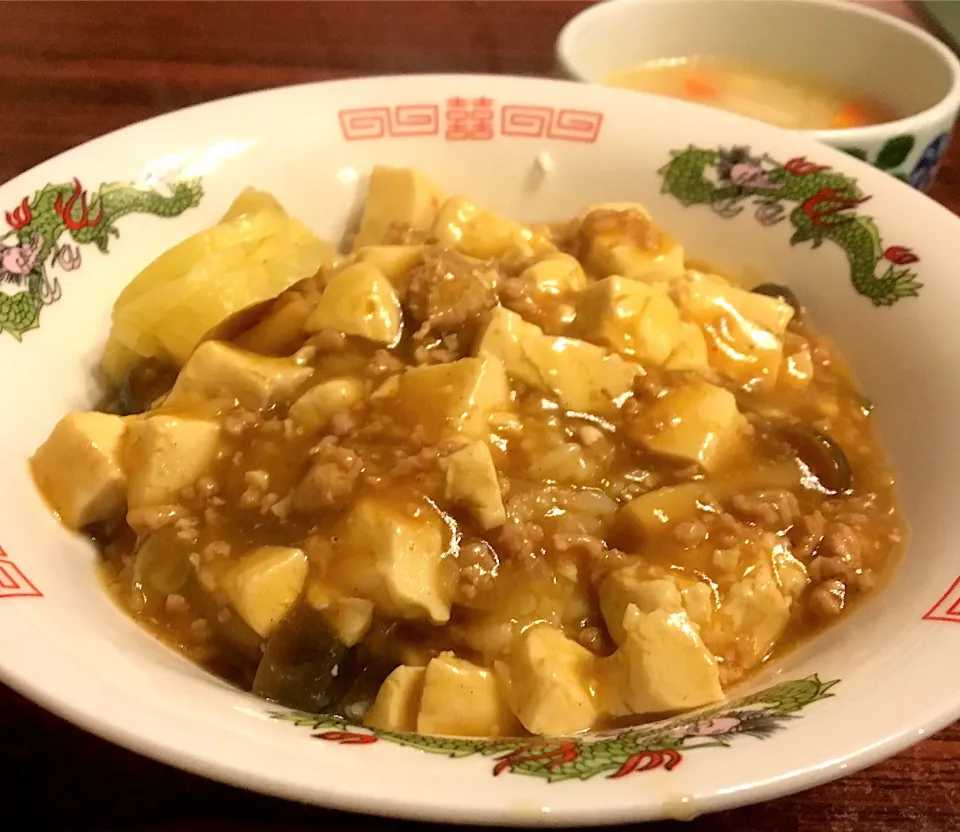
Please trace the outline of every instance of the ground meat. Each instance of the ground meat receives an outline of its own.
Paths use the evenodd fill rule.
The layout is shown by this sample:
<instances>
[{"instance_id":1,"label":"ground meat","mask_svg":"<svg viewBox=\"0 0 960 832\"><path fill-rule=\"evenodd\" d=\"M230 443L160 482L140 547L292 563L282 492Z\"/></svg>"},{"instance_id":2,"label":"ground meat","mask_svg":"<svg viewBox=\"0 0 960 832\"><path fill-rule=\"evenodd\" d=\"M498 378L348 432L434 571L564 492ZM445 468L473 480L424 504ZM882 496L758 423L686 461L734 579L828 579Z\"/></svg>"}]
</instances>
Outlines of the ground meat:
<instances>
[{"instance_id":1,"label":"ground meat","mask_svg":"<svg viewBox=\"0 0 960 832\"><path fill-rule=\"evenodd\" d=\"M400 477L418 474L439 467L440 451L435 447L426 447L414 454L408 455L403 451L398 449L397 459L391 472L392 476Z\"/></svg>"},{"instance_id":2,"label":"ground meat","mask_svg":"<svg viewBox=\"0 0 960 832\"><path fill-rule=\"evenodd\" d=\"M794 556L804 563L808 563L819 547L822 541L827 522L822 513L818 510L805 516L794 527L796 534L793 552Z\"/></svg>"},{"instance_id":3,"label":"ground meat","mask_svg":"<svg viewBox=\"0 0 960 832\"><path fill-rule=\"evenodd\" d=\"M708 526L700 520L692 520L677 524L673 529L673 534L676 539L686 546L694 546L704 542L707 538L709 534Z\"/></svg>"},{"instance_id":4,"label":"ground meat","mask_svg":"<svg viewBox=\"0 0 960 832\"><path fill-rule=\"evenodd\" d=\"M386 349L378 349L374 354L366 369L367 375L374 379L381 380L404 371L405 364L397 358Z\"/></svg>"},{"instance_id":5,"label":"ground meat","mask_svg":"<svg viewBox=\"0 0 960 832\"><path fill-rule=\"evenodd\" d=\"M601 537L583 534L565 534L559 533L553 535L551 541L554 549L558 552L569 552L580 553L592 559L600 558L603 554L606 545Z\"/></svg>"},{"instance_id":6,"label":"ground meat","mask_svg":"<svg viewBox=\"0 0 960 832\"><path fill-rule=\"evenodd\" d=\"M841 523L828 523L825 528L822 541L808 567L811 578L816 581L840 576L844 581L849 581L856 577L862 564L863 543L859 534L851 527Z\"/></svg>"},{"instance_id":7,"label":"ground meat","mask_svg":"<svg viewBox=\"0 0 960 832\"><path fill-rule=\"evenodd\" d=\"M257 414L243 409L239 409L225 418L224 423L224 428L228 434L234 437L238 437L243 434L245 430L256 426L258 419Z\"/></svg>"},{"instance_id":8,"label":"ground meat","mask_svg":"<svg viewBox=\"0 0 960 832\"><path fill-rule=\"evenodd\" d=\"M428 365L452 362L464 356L466 352L461 345L458 333L446 333L442 338L421 343L415 348L413 357L416 364L421 365Z\"/></svg>"},{"instance_id":9,"label":"ground meat","mask_svg":"<svg viewBox=\"0 0 960 832\"><path fill-rule=\"evenodd\" d=\"M843 562L860 564L863 546L861 538L853 528L841 523L832 523L827 526L824 534L823 547L824 556L840 558Z\"/></svg>"},{"instance_id":10,"label":"ground meat","mask_svg":"<svg viewBox=\"0 0 960 832\"><path fill-rule=\"evenodd\" d=\"M638 398L630 400L638 414L646 406L636 399L656 399L664 395L669 389L661 374L654 369L647 367L639 370L634 378L633 389Z\"/></svg>"},{"instance_id":11,"label":"ground meat","mask_svg":"<svg viewBox=\"0 0 960 832\"><path fill-rule=\"evenodd\" d=\"M771 489L732 495L729 502L732 512L742 518L762 526L771 531L780 531L791 526L801 518L800 506L796 496L792 492L782 489Z\"/></svg>"},{"instance_id":12,"label":"ground meat","mask_svg":"<svg viewBox=\"0 0 960 832\"><path fill-rule=\"evenodd\" d=\"M203 550L203 554L206 559L211 559L217 557L224 557L229 555L231 550L231 546L228 542L221 540L210 542Z\"/></svg>"},{"instance_id":13,"label":"ground meat","mask_svg":"<svg viewBox=\"0 0 960 832\"><path fill-rule=\"evenodd\" d=\"M522 520L515 516L509 516L499 531L498 542L503 551L515 557L528 557L541 552L541 545L544 535L543 529L539 524Z\"/></svg>"},{"instance_id":14,"label":"ground meat","mask_svg":"<svg viewBox=\"0 0 960 832\"><path fill-rule=\"evenodd\" d=\"M126 515L127 524L139 534L156 531L161 528L175 523L187 514L185 508L179 504L151 506L132 509Z\"/></svg>"},{"instance_id":15,"label":"ground meat","mask_svg":"<svg viewBox=\"0 0 960 832\"><path fill-rule=\"evenodd\" d=\"M262 500L264 495L262 491L254 487L248 487L241 495L238 501L239 508L246 510L252 509L260 506Z\"/></svg>"},{"instance_id":16,"label":"ground meat","mask_svg":"<svg viewBox=\"0 0 960 832\"><path fill-rule=\"evenodd\" d=\"M751 530L731 514L726 512L721 512L712 516L714 521L710 529L711 535L721 549L732 549L744 543L748 544L752 539Z\"/></svg>"},{"instance_id":17,"label":"ground meat","mask_svg":"<svg viewBox=\"0 0 960 832\"><path fill-rule=\"evenodd\" d=\"M307 514L317 510L327 509L344 502L350 497L357 479L363 470L363 464L359 455L349 449L332 444L322 444L317 447L316 460L294 492L293 503L297 511Z\"/></svg>"},{"instance_id":18,"label":"ground meat","mask_svg":"<svg viewBox=\"0 0 960 832\"><path fill-rule=\"evenodd\" d=\"M348 411L340 411L331 418L329 425L331 431L338 436L345 436L355 429L357 425L357 420L355 416Z\"/></svg>"},{"instance_id":19,"label":"ground meat","mask_svg":"<svg viewBox=\"0 0 960 832\"><path fill-rule=\"evenodd\" d=\"M835 617L841 613L844 607L846 590L845 584L839 580L833 579L824 582L809 592L808 604L811 610L818 615L825 618Z\"/></svg>"},{"instance_id":20,"label":"ground meat","mask_svg":"<svg viewBox=\"0 0 960 832\"><path fill-rule=\"evenodd\" d=\"M459 568L457 585L455 591L457 600L469 602L479 594L487 591L493 587L499 565L498 555L486 541L478 539L467 539L461 545L457 559Z\"/></svg>"},{"instance_id":21,"label":"ground meat","mask_svg":"<svg viewBox=\"0 0 960 832\"><path fill-rule=\"evenodd\" d=\"M456 332L475 322L482 312L495 306L497 302L495 273L484 264L480 265L456 252L441 250L426 255L422 264L413 268L410 273L406 303L413 318L421 325L417 335L422 338L428 333Z\"/></svg>"}]
</instances>

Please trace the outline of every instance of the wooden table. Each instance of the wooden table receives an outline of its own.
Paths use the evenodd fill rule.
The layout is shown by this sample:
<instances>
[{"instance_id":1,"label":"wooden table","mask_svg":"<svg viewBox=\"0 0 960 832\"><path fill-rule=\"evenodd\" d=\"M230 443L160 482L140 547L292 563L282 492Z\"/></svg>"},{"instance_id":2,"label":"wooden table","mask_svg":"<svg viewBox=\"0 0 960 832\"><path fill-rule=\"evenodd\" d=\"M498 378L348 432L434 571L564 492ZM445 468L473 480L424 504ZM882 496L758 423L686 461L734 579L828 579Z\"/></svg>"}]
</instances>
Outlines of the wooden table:
<instances>
[{"instance_id":1,"label":"wooden table","mask_svg":"<svg viewBox=\"0 0 960 832\"><path fill-rule=\"evenodd\" d=\"M6 180L53 155L103 133L144 118L222 96L284 84L366 74L434 71L548 74L553 69L552 45L559 28L588 2L522 2L212 3L0 3L0 117L4 129L0 154L0 181ZM0 686L0 830L36 830L44 823L61 830L110 829L229 832L247 830L356 829L368 819L302 807L205 781L129 753L76 729ZM687 829L739 832L947 832L960 829L960 724L894 758L859 774L800 795L695 821ZM960 145L958 141L949 152L932 196L954 211L960 211ZM873 3L906 18L913 12L904 2ZM651 832L677 826L658 823Z\"/></svg>"}]
</instances>

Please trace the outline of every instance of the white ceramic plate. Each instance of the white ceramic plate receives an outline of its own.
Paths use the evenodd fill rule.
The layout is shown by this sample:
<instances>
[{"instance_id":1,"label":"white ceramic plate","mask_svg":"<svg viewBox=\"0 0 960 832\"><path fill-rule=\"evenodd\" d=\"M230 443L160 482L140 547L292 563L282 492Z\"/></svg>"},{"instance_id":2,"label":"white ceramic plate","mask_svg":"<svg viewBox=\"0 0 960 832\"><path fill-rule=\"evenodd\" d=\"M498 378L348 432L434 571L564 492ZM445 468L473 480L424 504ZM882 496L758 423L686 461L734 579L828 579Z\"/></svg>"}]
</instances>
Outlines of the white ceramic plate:
<instances>
[{"instance_id":1,"label":"white ceramic plate","mask_svg":"<svg viewBox=\"0 0 960 832\"><path fill-rule=\"evenodd\" d=\"M806 138L694 105L584 85L505 77L427 76L350 81L279 89L185 110L110 135L49 161L0 188L0 208L8 212L0 303L0 378L7 402L0 412L0 459L7 482L0 512L0 677L28 696L78 724L127 747L204 775L251 788L324 805L408 817L505 824L592 824L697 814L794 792L876 762L960 716L960 564L957 557L958 392L953 370L960 362L955 242L960 221L906 185ZM32 488L25 461L65 411L91 406L97 389L91 373L106 336L111 302L127 281L163 249L215 221L243 185L265 187L323 236L336 237L362 196L365 173L377 162L417 166L452 192L465 192L517 218L566 217L592 201L640 200L692 252L736 273L749 266L795 288L819 326L834 337L878 407L876 418L901 480L913 540L905 564L887 591L738 691L735 700L701 713L637 730L544 743L502 744L372 734L319 717L301 722L223 684L160 645L112 606L96 579L92 546L60 529ZM34 230L42 234L33 254L28 243Z\"/></svg>"}]
</instances>

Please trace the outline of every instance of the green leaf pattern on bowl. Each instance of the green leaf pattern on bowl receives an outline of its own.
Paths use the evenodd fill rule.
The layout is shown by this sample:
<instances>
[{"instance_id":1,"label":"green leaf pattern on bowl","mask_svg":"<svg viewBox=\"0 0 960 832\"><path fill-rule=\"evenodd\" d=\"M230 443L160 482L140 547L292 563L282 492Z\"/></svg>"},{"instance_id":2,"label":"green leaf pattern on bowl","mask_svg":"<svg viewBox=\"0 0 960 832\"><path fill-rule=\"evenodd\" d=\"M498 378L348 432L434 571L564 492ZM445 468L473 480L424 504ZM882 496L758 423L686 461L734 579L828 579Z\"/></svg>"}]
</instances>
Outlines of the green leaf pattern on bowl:
<instances>
[{"instance_id":1,"label":"green leaf pattern on bowl","mask_svg":"<svg viewBox=\"0 0 960 832\"><path fill-rule=\"evenodd\" d=\"M904 182L909 182L909 170L896 170L906 162L916 143L916 138L910 134L900 134L887 140L877 153L875 158L871 160L867 151L862 148L854 146L839 148L844 152L856 158L867 162Z\"/></svg>"}]
</instances>

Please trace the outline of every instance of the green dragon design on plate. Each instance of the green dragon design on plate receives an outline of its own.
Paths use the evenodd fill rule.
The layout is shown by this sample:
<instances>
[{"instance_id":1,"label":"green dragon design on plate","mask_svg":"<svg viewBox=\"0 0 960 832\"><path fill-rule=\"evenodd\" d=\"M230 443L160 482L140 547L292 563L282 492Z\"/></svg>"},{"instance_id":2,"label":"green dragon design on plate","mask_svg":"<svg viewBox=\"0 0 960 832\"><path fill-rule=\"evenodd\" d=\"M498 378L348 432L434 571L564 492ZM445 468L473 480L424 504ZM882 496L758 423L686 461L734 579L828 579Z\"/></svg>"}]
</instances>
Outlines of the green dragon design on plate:
<instances>
[{"instance_id":1,"label":"green dragon design on plate","mask_svg":"<svg viewBox=\"0 0 960 832\"><path fill-rule=\"evenodd\" d=\"M602 775L612 779L660 768L670 772L681 764L687 751L705 748L726 748L738 736L747 735L763 740L777 732L809 705L830 697L837 681L823 682L815 674L802 679L786 681L752 694L664 721L642 726L596 733L580 737L551 739L467 739L431 736L358 727L346 718L333 715L315 715L299 712L273 712L273 718L311 729L315 738L344 745L367 745L383 741L452 758L461 758L479 755L494 758L493 776L509 773L538 777L549 782L590 779Z\"/></svg>"},{"instance_id":2,"label":"green dragon design on plate","mask_svg":"<svg viewBox=\"0 0 960 832\"><path fill-rule=\"evenodd\" d=\"M60 299L62 292L58 273L74 272L82 263L81 246L92 244L101 252L107 254L110 238L120 236L116 223L120 217L133 213L146 213L162 217L174 217L199 204L203 192L199 180L181 180L171 185L169 195L153 189L118 183L103 184L91 197L76 178L70 183L48 184L31 198L26 197L11 211L4 212L10 230L0 239L0 332L7 332L20 342L24 333L39 326L42 309Z\"/></svg>"},{"instance_id":3,"label":"green dragon design on plate","mask_svg":"<svg viewBox=\"0 0 960 832\"><path fill-rule=\"evenodd\" d=\"M904 298L917 296L922 286L910 266L921 259L909 248L899 245L884 247L874 219L859 212L858 208L872 197L861 190L855 178L797 156L782 164L766 155L756 155L746 146L712 149L691 146L686 149L673 151L671 160L657 172L663 177L662 191L675 197L686 206L708 205L723 218L738 216L749 204L753 206L755 219L763 226L774 226L786 220L794 227L791 245L811 242L815 249L827 241L839 246L848 257L852 287L876 306L890 306Z\"/></svg>"}]
</instances>

